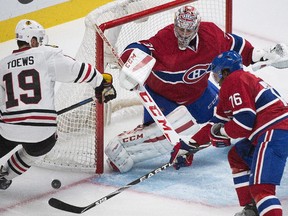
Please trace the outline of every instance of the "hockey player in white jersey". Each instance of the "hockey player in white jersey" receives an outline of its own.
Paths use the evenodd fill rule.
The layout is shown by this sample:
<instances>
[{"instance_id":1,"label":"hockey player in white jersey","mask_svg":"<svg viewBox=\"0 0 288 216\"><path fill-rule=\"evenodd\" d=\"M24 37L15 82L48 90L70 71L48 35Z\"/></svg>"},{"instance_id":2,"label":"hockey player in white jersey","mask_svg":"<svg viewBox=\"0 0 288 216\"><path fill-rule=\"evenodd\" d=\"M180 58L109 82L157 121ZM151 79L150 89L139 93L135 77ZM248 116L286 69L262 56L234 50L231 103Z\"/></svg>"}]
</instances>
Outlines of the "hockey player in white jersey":
<instances>
[{"instance_id":1,"label":"hockey player in white jersey","mask_svg":"<svg viewBox=\"0 0 288 216\"><path fill-rule=\"evenodd\" d=\"M7 151L1 147L10 145L22 145L22 147L11 156L0 170L0 189L7 189L12 182L12 179L26 172L37 158L49 152L55 144L57 138L56 131L57 126L56 121L57 114L55 110L54 99L54 87L56 81L70 83L89 83L95 90L96 97L99 103L110 101L116 97L116 92L112 84L112 76L109 74L102 74L90 65L90 64L79 62L68 56L63 54L61 49L49 46L41 46L32 48L31 43L37 42L41 45L45 35L45 32L42 26L33 20L21 20L16 27L16 38L19 49L13 51L13 53L0 61L0 75L1 79L0 84L1 114L0 123L0 151Z\"/></svg>"},{"instance_id":2,"label":"hockey player in white jersey","mask_svg":"<svg viewBox=\"0 0 288 216\"><path fill-rule=\"evenodd\" d=\"M37 29L38 30L39 40L35 37L32 38L30 44L31 47L38 47L38 46L48 42L48 37L46 34L45 30L42 25L32 20L30 20L31 24L29 28ZM0 159L17 146L17 144L8 143L10 144L8 145L4 144L6 143L1 143ZM19 28L25 28L29 26L24 23L29 20L24 19L20 21L17 26ZM19 33L19 29L16 29L16 38L20 37L23 35L21 34L17 34L18 31Z\"/></svg>"}]
</instances>

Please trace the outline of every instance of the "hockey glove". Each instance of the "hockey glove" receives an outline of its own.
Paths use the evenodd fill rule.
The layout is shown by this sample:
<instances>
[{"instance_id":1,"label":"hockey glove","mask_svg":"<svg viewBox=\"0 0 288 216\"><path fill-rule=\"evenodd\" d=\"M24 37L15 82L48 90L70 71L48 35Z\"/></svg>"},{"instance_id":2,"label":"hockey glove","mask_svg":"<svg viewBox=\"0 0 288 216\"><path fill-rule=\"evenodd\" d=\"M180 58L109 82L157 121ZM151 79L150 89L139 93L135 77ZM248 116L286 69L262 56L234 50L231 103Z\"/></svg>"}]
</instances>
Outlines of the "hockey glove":
<instances>
[{"instance_id":1,"label":"hockey glove","mask_svg":"<svg viewBox=\"0 0 288 216\"><path fill-rule=\"evenodd\" d=\"M224 124L220 123L216 123L211 127L210 136L210 141L213 146L218 147L224 147L229 146L231 145L230 140L225 134L224 136L224 132L220 133L222 132L220 131L224 131Z\"/></svg>"},{"instance_id":2,"label":"hockey glove","mask_svg":"<svg viewBox=\"0 0 288 216\"><path fill-rule=\"evenodd\" d=\"M276 44L274 47L261 49L257 49L255 48L252 53L252 61L255 63L261 61L266 61L271 60L269 61L275 62L279 60L281 58L285 56L287 56L288 50L287 46L284 44Z\"/></svg>"},{"instance_id":3,"label":"hockey glove","mask_svg":"<svg viewBox=\"0 0 288 216\"><path fill-rule=\"evenodd\" d=\"M177 170L178 170L182 167L187 167L192 165L194 154L192 153L188 153L184 155L182 155L177 157L173 165L173 167Z\"/></svg>"},{"instance_id":4,"label":"hockey glove","mask_svg":"<svg viewBox=\"0 0 288 216\"><path fill-rule=\"evenodd\" d=\"M193 154L198 151L198 149L199 145L197 143L193 143L189 142L189 144L186 144L184 141L180 140L174 147L171 153L170 162L175 164L173 165L176 170L178 170L182 167L191 166L192 164L193 158Z\"/></svg>"},{"instance_id":5,"label":"hockey glove","mask_svg":"<svg viewBox=\"0 0 288 216\"><path fill-rule=\"evenodd\" d=\"M111 100L115 99L117 94L116 95L116 91L113 85L112 84L113 80L112 75L107 73L103 73L102 76L103 76L103 80L101 84L97 87L95 89L95 95L99 103L102 103L104 100L104 103L106 103Z\"/></svg>"}]
</instances>

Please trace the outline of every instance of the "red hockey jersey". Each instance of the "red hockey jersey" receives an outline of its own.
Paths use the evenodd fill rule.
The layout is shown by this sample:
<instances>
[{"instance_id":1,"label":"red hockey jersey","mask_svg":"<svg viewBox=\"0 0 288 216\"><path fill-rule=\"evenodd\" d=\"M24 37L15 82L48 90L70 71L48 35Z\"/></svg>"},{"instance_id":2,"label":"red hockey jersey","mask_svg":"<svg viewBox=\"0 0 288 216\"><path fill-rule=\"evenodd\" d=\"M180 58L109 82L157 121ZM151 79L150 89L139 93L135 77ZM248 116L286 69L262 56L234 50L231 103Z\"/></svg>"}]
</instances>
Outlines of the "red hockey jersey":
<instances>
[{"instance_id":1,"label":"red hockey jersey","mask_svg":"<svg viewBox=\"0 0 288 216\"><path fill-rule=\"evenodd\" d=\"M214 24L210 22L201 22L197 37L191 42L189 47L184 51L179 49L178 46L177 39L174 33L174 25L172 24L162 29L154 36L147 40L143 40L138 43L131 44L126 48L121 57L125 63L133 49L138 48L151 55L156 59L156 64L155 64L152 72L148 78L146 83L152 90L170 100L185 105L195 102L203 93L207 87L210 69L210 64L214 57L225 51L232 50L236 51L242 55L244 64L247 65L251 64L253 47L249 42L238 36L233 34L226 34Z\"/></svg>"},{"instance_id":2,"label":"red hockey jersey","mask_svg":"<svg viewBox=\"0 0 288 216\"><path fill-rule=\"evenodd\" d=\"M238 70L233 72L226 78L222 84L219 95L219 101L215 115L211 120L213 122L226 122L224 128L228 136L235 139L245 137L257 144L257 138L268 129L288 129L288 105L275 89L261 79L250 73L242 70ZM200 144L209 142L209 135L210 123L193 136L193 139Z\"/></svg>"},{"instance_id":3,"label":"red hockey jersey","mask_svg":"<svg viewBox=\"0 0 288 216\"><path fill-rule=\"evenodd\" d=\"M225 130L230 137L233 138L246 137L253 141L260 135L262 131L266 131L268 127L270 129L276 128L279 129L288 129L288 108L287 104L277 91L261 79L250 73L240 70L232 73L225 79L221 87L219 98L219 103L217 107L216 116L218 118L225 118L232 119L225 124Z\"/></svg>"}]
</instances>

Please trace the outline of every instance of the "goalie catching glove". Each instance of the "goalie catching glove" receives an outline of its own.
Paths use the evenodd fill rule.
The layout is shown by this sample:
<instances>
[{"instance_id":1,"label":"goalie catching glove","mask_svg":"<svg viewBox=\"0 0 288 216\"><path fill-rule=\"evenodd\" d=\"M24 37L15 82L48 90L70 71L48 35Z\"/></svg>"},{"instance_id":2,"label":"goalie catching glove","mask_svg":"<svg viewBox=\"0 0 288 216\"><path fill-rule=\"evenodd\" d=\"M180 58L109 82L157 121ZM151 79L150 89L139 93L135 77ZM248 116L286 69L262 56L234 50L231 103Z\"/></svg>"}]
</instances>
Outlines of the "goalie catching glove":
<instances>
[{"instance_id":1,"label":"goalie catching glove","mask_svg":"<svg viewBox=\"0 0 288 216\"><path fill-rule=\"evenodd\" d=\"M103 79L101 83L98 87L95 88L95 95L99 103L102 103L104 100L104 103L106 103L111 100L115 99L117 94L116 95L116 91L113 85L112 84L113 80L112 75L107 73L102 73Z\"/></svg>"},{"instance_id":2,"label":"goalie catching glove","mask_svg":"<svg viewBox=\"0 0 288 216\"><path fill-rule=\"evenodd\" d=\"M222 123L215 123L211 128L210 137L210 141L213 146L218 147L224 147L229 146L231 145L230 138L229 139L224 129L224 124Z\"/></svg>"},{"instance_id":3,"label":"goalie catching glove","mask_svg":"<svg viewBox=\"0 0 288 216\"><path fill-rule=\"evenodd\" d=\"M262 49L254 49L252 55L252 60L255 64L252 64L252 69L255 71L270 65L276 68L280 69L284 68L288 68L288 48L286 44L280 43L270 48Z\"/></svg>"}]
</instances>

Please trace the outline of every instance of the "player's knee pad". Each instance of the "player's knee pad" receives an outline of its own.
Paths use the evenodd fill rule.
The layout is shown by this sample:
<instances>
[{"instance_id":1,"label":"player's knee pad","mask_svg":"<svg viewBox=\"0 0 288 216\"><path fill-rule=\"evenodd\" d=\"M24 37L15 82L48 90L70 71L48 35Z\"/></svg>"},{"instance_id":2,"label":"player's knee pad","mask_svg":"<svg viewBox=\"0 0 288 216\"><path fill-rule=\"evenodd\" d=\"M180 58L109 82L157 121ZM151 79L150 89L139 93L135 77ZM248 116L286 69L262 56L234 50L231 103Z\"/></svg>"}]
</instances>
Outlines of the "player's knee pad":
<instances>
[{"instance_id":1,"label":"player's knee pad","mask_svg":"<svg viewBox=\"0 0 288 216\"><path fill-rule=\"evenodd\" d=\"M240 172L244 170L248 170L250 169L244 161L240 156L237 151L235 146L233 146L228 153L228 161L233 174Z\"/></svg>"},{"instance_id":2,"label":"player's knee pad","mask_svg":"<svg viewBox=\"0 0 288 216\"><path fill-rule=\"evenodd\" d=\"M168 141L166 139L162 132L155 123L151 124L152 125L146 126L140 125L131 131L126 131L119 135L111 141L108 144L105 149L105 153L110 161L118 168L120 172L127 171L131 169L135 163L145 161L165 154L170 153L174 146ZM171 124L176 131L184 141L188 141L193 134L199 130L199 126L195 124L195 120L184 106L181 106L177 108L167 116L167 119ZM117 156L118 152L122 152L122 156Z\"/></svg>"}]
</instances>

